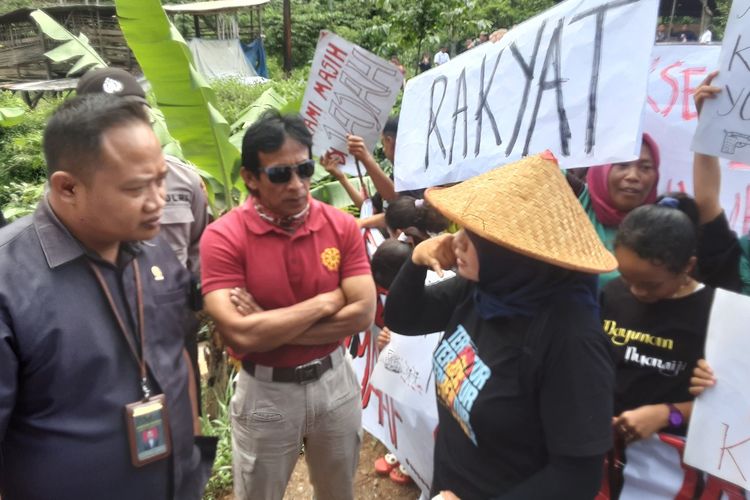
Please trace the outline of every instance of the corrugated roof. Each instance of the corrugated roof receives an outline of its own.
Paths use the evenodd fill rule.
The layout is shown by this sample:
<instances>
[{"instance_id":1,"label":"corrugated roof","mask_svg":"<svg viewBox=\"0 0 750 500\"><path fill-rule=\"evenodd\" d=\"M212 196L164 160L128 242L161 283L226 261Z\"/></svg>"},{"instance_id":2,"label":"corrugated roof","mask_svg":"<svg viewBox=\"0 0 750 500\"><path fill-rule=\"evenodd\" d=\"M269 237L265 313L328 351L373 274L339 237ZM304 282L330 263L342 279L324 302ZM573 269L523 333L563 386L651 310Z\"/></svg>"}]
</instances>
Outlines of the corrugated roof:
<instances>
[{"instance_id":1,"label":"corrugated roof","mask_svg":"<svg viewBox=\"0 0 750 500\"><path fill-rule=\"evenodd\" d=\"M167 4L163 5L164 10L169 13L200 14L208 14L236 10L249 7L254 7L267 4L271 0L217 0L213 1L209 1L180 4Z\"/></svg>"}]
</instances>

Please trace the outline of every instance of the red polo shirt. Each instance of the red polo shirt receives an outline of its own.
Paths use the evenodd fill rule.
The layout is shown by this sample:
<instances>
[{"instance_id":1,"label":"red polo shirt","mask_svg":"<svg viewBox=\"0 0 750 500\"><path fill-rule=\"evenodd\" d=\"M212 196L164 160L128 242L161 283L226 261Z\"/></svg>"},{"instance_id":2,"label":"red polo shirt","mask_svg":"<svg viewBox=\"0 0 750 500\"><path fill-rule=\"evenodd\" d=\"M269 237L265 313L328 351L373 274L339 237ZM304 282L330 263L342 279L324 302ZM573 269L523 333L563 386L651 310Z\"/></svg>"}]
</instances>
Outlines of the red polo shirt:
<instances>
[{"instance_id":1,"label":"red polo shirt","mask_svg":"<svg viewBox=\"0 0 750 500\"><path fill-rule=\"evenodd\" d=\"M260 217L250 197L244 205L233 210L208 226L201 239L200 247L203 294L226 288L245 287L261 307L268 310L290 306L339 287L344 278L371 273L362 237L352 216L316 200L311 200L310 214L304 225L291 234L267 222ZM285 345L265 353L250 353L244 358L258 364L277 367L296 366L326 355L339 346L339 342L317 346Z\"/></svg>"}]
</instances>

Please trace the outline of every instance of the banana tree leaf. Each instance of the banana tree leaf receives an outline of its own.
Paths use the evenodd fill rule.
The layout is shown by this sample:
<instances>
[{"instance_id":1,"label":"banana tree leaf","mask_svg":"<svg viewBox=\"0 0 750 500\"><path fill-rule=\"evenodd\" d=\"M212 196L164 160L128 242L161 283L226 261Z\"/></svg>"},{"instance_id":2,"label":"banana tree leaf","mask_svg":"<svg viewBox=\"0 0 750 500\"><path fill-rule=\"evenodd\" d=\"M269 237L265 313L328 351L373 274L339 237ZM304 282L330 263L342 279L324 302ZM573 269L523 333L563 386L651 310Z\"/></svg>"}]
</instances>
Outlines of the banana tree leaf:
<instances>
[{"instance_id":1,"label":"banana tree leaf","mask_svg":"<svg viewBox=\"0 0 750 500\"><path fill-rule=\"evenodd\" d=\"M152 127L161 144L163 152L179 158L186 161L179 142L174 139L170 134L163 113L157 108L149 108L151 117Z\"/></svg>"},{"instance_id":2,"label":"banana tree leaf","mask_svg":"<svg viewBox=\"0 0 750 500\"><path fill-rule=\"evenodd\" d=\"M246 129L250 125L256 121L267 109L281 109L287 105L287 100L274 89L270 88L262 93L256 100L241 112L239 117L231 126L231 130L235 132Z\"/></svg>"},{"instance_id":3,"label":"banana tree leaf","mask_svg":"<svg viewBox=\"0 0 750 500\"><path fill-rule=\"evenodd\" d=\"M64 43L45 53L45 56L54 62L59 63L75 59L77 60L66 75L70 76L83 73L87 70L92 68L107 67L107 64L90 45L86 36L82 33L77 37L60 25L52 18L41 10L36 10L29 15L36 23L44 34L50 38Z\"/></svg>"},{"instance_id":4,"label":"banana tree leaf","mask_svg":"<svg viewBox=\"0 0 750 500\"><path fill-rule=\"evenodd\" d=\"M338 181L328 182L311 189L311 195L316 199L339 208L343 208L353 204L345 189L341 185ZM368 176L364 178L365 183L368 187L370 193L375 193L375 188ZM360 184L358 179L353 178L349 180L358 189Z\"/></svg>"},{"instance_id":5,"label":"banana tree leaf","mask_svg":"<svg viewBox=\"0 0 750 500\"><path fill-rule=\"evenodd\" d=\"M121 28L129 45L151 85L158 107L163 113L172 136L179 141L186 159L194 164L221 183L218 187L226 193L225 202L232 206L232 173L240 158L239 149L229 141L231 127L217 110L215 94L206 81L194 67L191 53L180 33L172 26L158 0L116 0L115 4Z\"/></svg>"},{"instance_id":6,"label":"banana tree leaf","mask_svg":"<svg viewBox=\"0 0 750 500\"><path fill-rule=\"evenodd\" d=\"M23 116L25 115L25 111L23 108L13 107L7 107L3 108L0 108L0 126L5 127L9 127L17 124L23 121Z\"/></svg>"},{"instance_id":7,"label":"banana tree leaf","mask_svg":"<svg viewBox=\"0 0 750 500\"><path fill-rule=\"evenodd\" d=\"M285 114L292 113L299 113L302 106L302 102L304 97L305 96L301 95L298 98L288 102L285 106L280 109L281 112Z\"/></svg>"}]
</instances>

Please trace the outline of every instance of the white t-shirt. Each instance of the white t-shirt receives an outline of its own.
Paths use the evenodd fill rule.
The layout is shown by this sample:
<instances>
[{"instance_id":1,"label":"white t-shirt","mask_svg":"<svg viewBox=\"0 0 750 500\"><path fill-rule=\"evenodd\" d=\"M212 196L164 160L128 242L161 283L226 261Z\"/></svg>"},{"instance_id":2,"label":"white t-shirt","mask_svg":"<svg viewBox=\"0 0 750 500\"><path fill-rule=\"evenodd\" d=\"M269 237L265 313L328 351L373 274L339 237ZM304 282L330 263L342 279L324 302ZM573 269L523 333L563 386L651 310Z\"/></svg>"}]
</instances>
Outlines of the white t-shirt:
<instances>
[{"instance_id":1,"label":"white t-shirt","mask_svg":"<svg viewBox=\"0 0 750 500\"><path fill-rule=\"evenodd\" d=\"M450 59L450 55L446 52L441 52L443 51L436 53L434 57L434 61L435 65L441 65L448 62Z\"/></svg>"},{"instance_id":2,"label":"white t-shirt","mask_svg":"<svg viewBox=\"0 0 750 500\"><path fill-rule=\"evenodd\" d=\"M701 36L699 40L700 44L706 44L711 42L712 40L712 33L711 31L707 29Z\"/></svg>"}]
</instances>

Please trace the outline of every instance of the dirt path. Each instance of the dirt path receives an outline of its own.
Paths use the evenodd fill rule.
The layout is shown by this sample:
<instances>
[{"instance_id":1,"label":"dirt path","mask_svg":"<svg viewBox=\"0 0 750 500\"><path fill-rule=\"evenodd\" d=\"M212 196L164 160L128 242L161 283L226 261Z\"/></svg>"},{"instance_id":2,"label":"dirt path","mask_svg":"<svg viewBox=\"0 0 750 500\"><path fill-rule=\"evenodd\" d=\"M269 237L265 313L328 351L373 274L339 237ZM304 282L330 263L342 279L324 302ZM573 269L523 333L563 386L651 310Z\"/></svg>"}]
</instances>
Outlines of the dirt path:
<instances>
[{"instance_id":1,"label":"dirt path","mask_svg":"<svg viewBox=\"0 0 750 500\"><path fill-rule=\"evenodd\" d=\"M374 461L386 452L386 448L366 432L360 454L360 460L355 480L355 500L388 499L418 500L421 490L415 485L402 486L393 482L387 477L380 476L375 473L373 465ZM300 457L287 488L285 495L285 500L305 500L313 498L313 490L308 480L307 466L304 458Z\"/></svg>"}]
</instances>

